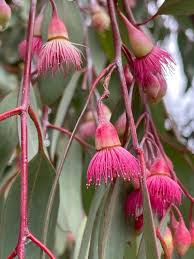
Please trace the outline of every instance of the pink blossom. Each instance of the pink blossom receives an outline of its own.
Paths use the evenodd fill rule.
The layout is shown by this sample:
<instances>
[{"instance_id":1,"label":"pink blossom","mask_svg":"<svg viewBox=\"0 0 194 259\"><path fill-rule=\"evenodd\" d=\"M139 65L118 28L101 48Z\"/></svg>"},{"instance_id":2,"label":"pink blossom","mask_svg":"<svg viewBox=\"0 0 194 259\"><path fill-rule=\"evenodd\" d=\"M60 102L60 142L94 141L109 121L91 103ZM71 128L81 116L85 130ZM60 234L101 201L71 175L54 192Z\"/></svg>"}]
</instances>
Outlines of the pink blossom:
<instances>
[{"instance_id":1,"label":"pink blossom","mask_svg":"<svg viewBox=\"0 0 194 259\"><path fill-rule=\"evenodd\" d=\"M56 12L54 12L48 27L48 40L43 46L40 52L37 67L38 73L41 74L49 71L54 72L58 70L63 70L68 71L73 67L78 70L81 68L81 54L78 48L75 47L69 40L68 33L65 25Z\"/></svg>"},{"instance_id":2,"label":"pink blossom","mask_svg":"<svg viewBox=\"0 0 194 259\"><path fill-rule=\"evenodd\" d=\"M137 58L135 58L133 62L133 66L134 74L136 79L141 85L143 87L147 86L149 84L150 76L151 74L155 76L161 82L163 82L165 73L167 73L168 70L172 71L173 69L173 65L172 65L174 62L172 58L169 53L157 46L154 46L152 50L145 56Z\"/></svg>"},{"instance_id":3,"label":"pink blossom","mask_svg":"<svg viewBox=\"0 0 194 259\"><path fill-rule=\"evenodd\" d=\"M147 185L153 210L160 215L162 215L171 204L181 205L181 200L182 192L179 186L176 181L172 180L168 175L164 175L161 174L157 175L152 175L147 178Z\"/></svg>"},{"instance_id":4,"label":"pink blossom","mask_svg":"<svg viewBox=\"0 0 194 259\"><path fill-rule=\"evenodd\" d=\"M132 155L125 149L120 146L115 147L107 148L101 150L97 152L96 153L90 162L87 172L87 181L89 186L93 181L96 185L101 185L101 182L105 182L106 185L110 179L111 182L112 180L118 177L122 177L125 180L131 180L129 179L138 177L140 171L138 162L137 162L136 158Z\"/></svg>"},{"instance_id":5,"label":"pink blossom","mask_svg":"<svg viewBox=\"0 0 194 259\"><path fill-rule=\"evenodd\" d=\"M104 118L101 118L98 126L96 130L95 139L95 144L97 152L96 153L90 162L87 172L87 181L89 186L93 182L98 186L103 180L106 184L109 180L112 181L117 177L121 177L125 180L129 180L133 178L138 178L140 171L138 160L131 154L127 150L122 147L116 130L114 126Z\"/></svg>"}]
</instances>

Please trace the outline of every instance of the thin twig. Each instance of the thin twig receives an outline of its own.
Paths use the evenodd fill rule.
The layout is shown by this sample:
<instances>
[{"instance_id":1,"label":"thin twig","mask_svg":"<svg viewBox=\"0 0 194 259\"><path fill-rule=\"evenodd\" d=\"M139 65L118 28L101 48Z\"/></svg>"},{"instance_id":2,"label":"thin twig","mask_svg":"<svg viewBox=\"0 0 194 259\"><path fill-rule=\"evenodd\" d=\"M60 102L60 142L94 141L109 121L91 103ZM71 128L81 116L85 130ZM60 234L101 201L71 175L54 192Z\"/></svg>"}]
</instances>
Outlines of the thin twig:
<instances>
[{"instance_id":1,"label":"thin twig","mask_svg":"<svg viewBox=\"0 0 194 259\"><path fill-rule=\"evenodd\" d=\"M68 130L64 128L48 123L47 126L47 128L53 129L57 130L66 135L70 137L72 136L72 133ZM95 149L94 146L93 146L89 144L78 136L75 135L74 138L76 140L82 145L83 145L84 148L89 149Z\"/></svg>"}]
</instances>

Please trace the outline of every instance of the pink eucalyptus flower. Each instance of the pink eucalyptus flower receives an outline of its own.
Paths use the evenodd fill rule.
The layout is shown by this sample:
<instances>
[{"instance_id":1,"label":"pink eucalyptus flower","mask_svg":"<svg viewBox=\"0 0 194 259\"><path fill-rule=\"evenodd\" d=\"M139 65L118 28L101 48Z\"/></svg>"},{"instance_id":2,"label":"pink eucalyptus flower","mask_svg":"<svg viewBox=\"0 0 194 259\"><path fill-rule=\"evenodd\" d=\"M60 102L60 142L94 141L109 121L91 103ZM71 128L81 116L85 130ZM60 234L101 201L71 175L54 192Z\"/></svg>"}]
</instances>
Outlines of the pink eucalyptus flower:
<instances>
[{"instance_id":1,"label":"pink eucalyptus flower","mask_svg":"<svg viewBox=\"0 0 194 259\"><path fill-rule=\"evenodd\" d=\"M127 150L122 147L116 130L114 126L109 122L105 118L104 114L99 114L99 124L96 130L95 139L95 144L97 152L96 153L90 162L87 172L87 181L89 186L93 181L96 185L100 185L102 181L106 183L110 180L111 181L117 177L121 177L125 180L130 180L133 178L138 178L140 171L138 160L131 154ZM102 108L100 112L102 113Z\"/></svg>"},{"instance_id":2,"label":"pink eucalyptus flower","mask_svg":"<svg viewBox=\"0 0 194 259\"><path fill-rule=\"evenodd\" d=\"M50 71L55 72L58 70L65 70L67 71L73 67L78 70L81 68L81 56L80 52L69 40L67 30L63 22L59 17L56 11L54 11L48 28L48 40L43 46L40 52L37 67L39 75L40 74Z\"/></svg>"},{"instance_id":3,"label":"pink eucalyptus flower","mask_svg":"<svg viewBox=\"0 0 194 259\"><path fill-rule=\"evenodd\" d=\"M44 12L44 8L43 7L40 13L37 17L35 21L34 32L33 38L32 41L32 55L38 57L39 54L43 44L41 33L41 29ZM19 54L22 59L25 60L26 51L27 45L27 40L25 39L19 44L18 48L19 50Z\"/></svg>"},{"instance_id":4,"label":"pink eucalyptus flower","mask_svg":"<svg viewBox=\"0 0 194 259\"><path fill-rule=\"evenodd\" d=\"M176 181L172 180L170 176L169 169L165 163L166 162L162 159L156 159L156 160L153 164L150 169L150 176L148 176L147 181L147 187L148 189L153 210L154 211L160 215L162 215L171 204L181 205L182 192L179 186Z\"/></svg>"}]
</instances>

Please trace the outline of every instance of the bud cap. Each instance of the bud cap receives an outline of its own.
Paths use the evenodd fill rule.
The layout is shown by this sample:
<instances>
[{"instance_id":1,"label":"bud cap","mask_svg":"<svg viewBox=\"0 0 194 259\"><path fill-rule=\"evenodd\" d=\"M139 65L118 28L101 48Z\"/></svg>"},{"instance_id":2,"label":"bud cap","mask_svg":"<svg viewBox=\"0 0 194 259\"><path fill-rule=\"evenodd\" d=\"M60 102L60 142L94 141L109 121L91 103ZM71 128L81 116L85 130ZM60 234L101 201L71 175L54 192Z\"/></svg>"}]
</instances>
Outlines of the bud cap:
<instances>
[{"instance_id":1,"label":"bud cap","mask_svg":"<svg viewBox=\"0 0 194 259\"><path fill-rule=\"evenodd\" d=\"M0 31L4 31L8 26L9 22L11 18L11 9L7 3L6 4L5 0L0 0Z\"/></svg>"}]
</instances>

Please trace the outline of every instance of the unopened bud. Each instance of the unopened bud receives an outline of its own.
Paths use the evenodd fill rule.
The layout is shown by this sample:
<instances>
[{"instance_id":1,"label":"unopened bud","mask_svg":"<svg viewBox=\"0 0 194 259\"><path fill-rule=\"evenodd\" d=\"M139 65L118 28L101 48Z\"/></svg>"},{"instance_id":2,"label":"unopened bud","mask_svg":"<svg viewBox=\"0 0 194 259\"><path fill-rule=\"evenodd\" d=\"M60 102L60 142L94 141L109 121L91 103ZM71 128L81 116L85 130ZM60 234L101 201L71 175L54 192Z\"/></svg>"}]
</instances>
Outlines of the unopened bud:
<instances>
[{"instance_id":1,"label":"unopened bud","mask_svg":"<svg viewBox=\"0 0 194 259\"><path fill-rule=\"evenodd\" d=\"M151 52L154 46L151 40L146 34L137 28L123 15L121 16L125 24L128 31L128 36L131 49L132 53L138 58L140 58L145 56Z\"/></svg>"},{"instance_id":2,"label":"unopened bud","mask_svg":"<svg viewBox=\"0 0 194 259\"><path fill-rule=\"evenodd\" d=\"M11 18L11 9L7 3L6 4L5 0L0 0L0 31L4 31L8 26L9 22Z\"/></svg>"},{"instance_id":3,"label":"unopened bud","mask_svg":"<svg viewBox=\"0 0 194 259\"><path fill-rule=\"evenodd\" d=\"M181 218L177 227L173 235L173 238L174 246L177 252L180 256L184 256L187 251L189 248L191 244L191 237L190 233L185 225L184 220Z\"/></svg>"},{"instance_id":4,"label":"unopened bud","mask_svg":"<svg viewBox=\"0 0 194 259\"><path fill-rule=\"evenodd\" d=\"M117 121L116 120L115 126L120 137L121 135L121 138L124 134L126 127L126 113L124 112L125 113L121 114Z\"/></svg>"},{"instance_id":5,"label":"unopened bud","mask_svg":"<svg viewBox=\"0 0 194 259\"><path fill-rule=\"evenodd\" d=\"M167 90L167 85L165 79L161 77L163 76L158 75L156 76L152 74L147 77L147 79L143 88L144 92L146 93L148 97L151 102L156 103L160 101L165 95Z\"/></svg>"},{"instance_id":6,"label":"unopened bud","mask_svg":"<svg viewBox=\"0 0 194 259\"><path fill-rule=\"evenodd\" d=\"M128 64L127 63L124 67L124 73L126 81L128 87L130 87L133 81L133 76L131 72Z\"/></svg>"},{"instance_id":7,"label":"unopened bud","mask_svg":"<svg viewBox=\"0 0 194 259\"><path fill-rule=\"evenodd\" d=\"M97 8L97 10L93 12L92 17L92 26L98 30L100 32L102 32L109 29L110 25L110 18L109 16L104 8Z\"/></svg>"}]
</instances>

